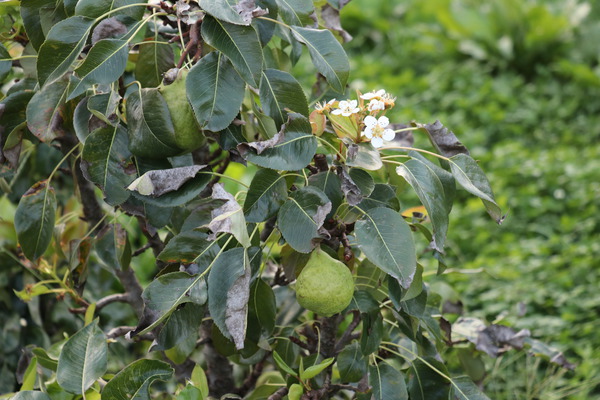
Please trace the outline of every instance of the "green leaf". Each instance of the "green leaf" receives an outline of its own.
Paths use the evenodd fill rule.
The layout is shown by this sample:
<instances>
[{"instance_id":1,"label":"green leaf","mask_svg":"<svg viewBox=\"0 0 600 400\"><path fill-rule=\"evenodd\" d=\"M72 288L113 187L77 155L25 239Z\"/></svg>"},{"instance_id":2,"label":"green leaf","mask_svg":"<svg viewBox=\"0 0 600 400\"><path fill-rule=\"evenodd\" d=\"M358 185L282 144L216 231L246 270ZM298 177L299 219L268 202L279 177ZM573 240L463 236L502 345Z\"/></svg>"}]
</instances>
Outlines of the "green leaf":
<instances>
[{"instance_id":1,"label":"green leaf","mask_svg":"<svg viewBox=\"0 0 600 400\"><path fill-rule=\"evenodd\" d=\"M52 0L47 0L42 4L33 4L28 1L22 1L21 4L20 11L24 27L31 44L35 51L38 52L40 47L46 38L42 27L40 15L40 9L43 7L50 7L56 3Z\"/></svg>"},{"instance_id":2,"label":"green leaf","mask_svg":"<svg viewBox=\"0 0 600 400\"><path fill-rule=\"evenodd\" d=\"M198 229L194 229L179 233L169 241L157 258L168 263L181 263L188 264L195 263L201 265L208 265L211 259L215 257L219 250L217 242L208 240L208 235Z\"/></svg>"},{"instance_id":3,"label":"green leaf","mask_svg":"<svg viewBox=\"0 0 600 400\"><path fill-rule=\"evenodd\" d=\"M340 378L342 382L359 382L367 372L367 359L362 355L359 344L356 341L345 347L337 356L337 364L340 374Z\"/></svg>"},{"instance_id":4,"label":"green leaf","mask_svg":"<svg viewBox=\"0 0 600 400\"><path fill-rule=\"evenodd\" d=\"M358 244L369 260L390 275L398 279L402 287L406 288L410 286L416 270L416 252L411 230L400 214L388 208L376 207L366 212L363 218L355 223L355 232Z\"/></svg>"},{"instance_id":5,"label":"green leaf","mask_svg":"<svg viewBox=\"0 0 600 400\"><path fill-rule=\"evenodd\" d=\"M309 0L275 0L279 9L279 14L284 22L289 25L305 26L314 22L311 17L311 15L314 11L313 1Z\"/></svg>"},{"instance_id":6,"label":"green leaf","mask_svg":"<svg viewBox=\"0 0 600 400\"><path fill-rule=\"evenodd\" d=\"M278 367L285 372L292 376L296 377L297 375L295 371L290 367L288 365L281 357L276 350L273 353L273 358Z\"/></svg>"},{"instance_id":7,"label":"green leaf","mask_svg":"<svg viewBox=\"0 0 600 400\"><path fill-rule=\"evenodd\" d=\"M304 390L302 386L299 384L295 383L290 386L288 394L288 399L291 400L300 400L302 395L304 394Z\"/></svg>"},{"instance_id":8,"label":"green leaf","mask_svg":"<svg viewBox=\"0 0 600 400\"><path fill-rule=\"evenodd\" d=\"M412 375L409 384L409 392L411 400L447 400L449 396L450 383L437 372L432 369L431 366L448 376L448 371L443 363L430 357L426 357L428 358L415 360L411 366Z\"/></svg>"},{"instance_id":9,"label":"green leaf","mask_svg":"<svg viewBox=\"0 0 600 400\"><path fill-rule=\"evenodd\" d=\"M201 391L202 399L206 398L209 394L209 390L207 378L204 370L200 365L196 365L192 371L190 380L193 385Z\"/></svg>"},{"instance_id":10,"label":"green leaf","mask_svg":"<svg viewBox=\"0 0 600 400\"><path fill-rule=\"evenodd\" d=\"M375 187L375 183L372 176L366 171L362 169L358 168L351 168L349 171L349 175L352 180L360 190L362 196L367 197L371 195Z\"/></svg>"},{"instance_id":11,"label":"green leaf","mask_svg":"<svg viewBox=\"0 0 600 400\"><path fill-rule=\"evenodd\" d=\"M14 223L20 245L26 257L32 260L36 260L44 253L51 241L55 222L55 216L57 204L54 189L47 184L49 183L45 180L37 183L30 188L23 196L20 200L15 215Z\"/></svg>"},{"instance_id":12,"label":"green leaf","mask_svg":"<svg viewBox=\"0 0 600 400\"><path fill-rule=\"evenodd\" d=\"M177 145L175 137L175 130L167 104L157 89L140 89L131 92L126 101L126 115L128 126L128 133L131 152L135 155L140 157L155 158L161 158L174 156L180 154L182 151Z\"/></svg>"},{"instance_id":13,"label":"green leaf","mask_svg":"<svg viewBox=\"0 0 600 400\"><path fill-rule=\"evenodd\" d=\"M326 219L330 218L336 211L343 201L343 194L341 190L341 182L339 177L331 170L327 170L310 176L308 180L310 186L314 186L323 191L332 204L331 210L327 216Z\"/></svg>"},{"instance_id":14,"label":"green leaf","mask_svg":"<svg viewBox=\"0 0 600 400\"><path fill-rule=\"evenodd\" d=\"M360 338L360 345L362 354L366 356L375 353L379 348L384 335L383 318L380 312L377 310L376 312L372 312L368 314L363 314L362 320L363 326Z\"/></svg>"},{"instance_id":15,"label":"green leaf","mask_svg":"<svg viewBox=\"0 0 600 400\"><path fill-rule=\"evenodd\" d=\"M292 248L301 253L309 253L315 246L313 239L320 237L318 231L322 226L326 216L331 211L331 202L323 192L315 187L311 186L307 186L294 192L291 197L283 205L280 209L278 215L278 226L284 238Z\"/></svg>"},{"instance_id":16,"label":"green leaf","mask_svg":"<svg viewBox=\"0 0 600 400\"><path fill-rule=\"evenodd\" d=\"M157 380L168 381L173 375L174 370L170 365L164 362L156 360L141 359L134 362L121 371L116 375L107 383L102 392L102 399L107 400L127 400L131 399L142 400L150 400L149 388L153 381Z\"/></svg>"},{"instance_id":17,"label":"green leaf","mask_svg":"<svg viewBox=\"0 0 600 400\"><path fill-rule=\"evenodd\" d=\"M205 397L201 391L197 388L193 386L188 384L186 387L177 394L176 400L203 400Z\"/></svg>"},{"instance_id":18,"label":"green leaf","mask_svg":"<svg viewBox=\"0 0 600 400\"><path fill-rule=\"evenodd\" d=\"M54 25L47 35L46 39L40 48L37 60L37 69L38 79L41 85L48 83L60 78L67 72L82 50L86 42L94 20L86 17L78 16L73 16Z\"/></svg>"},{"instance_id":19,"label":"green leaf","mask_svg":"<svg viewBox=\"0 0 600 400\"><path fill-rule=\"evenodd\" d=\"M96 238L95 249L100 260L108 267L112 270L126 270L129 266L131 259L131 247L127 235L127 231L118 223L116 224L109 224L99 232Z\"/></svg>"},{"instance_id":20,"label":"green leaf","mask_svg":"<svg viewBox=\"0 0 600 400\"><path fill-rule=\"evenodd\" d=\"M0 43L0 81L3 81L12 69L12 62L11 57L8 51L3 44Z\"/></svg>"},{"instance_id":21,"label":"green leaf","mask_svg":"<svg viewBox=\"0 0 600 400\"><path fill-rule=\"evenodd\" d=\"M298 113L306 117L309 116L307 99L302 88L296 79L288 73L283 71L272 69L266 69L262 74L259 91L261 104L263 111L275 121L277 127L279 127L287 121L288 112L293 112Z\"/></svg>"},{"instance_id":22,"label":"green leaf","mask_svg":"<svg viewBox=\"0 0 600 400\"><path fill-rule=\"evenodd\" d=\"M90 96L87 105L88 111L95 117L109 125L114 125L118 124L119 117L117 115L117 111L121 98L117 91L111 91L108 93L102 93Z\"/></svg>"},{"instance_id":23,"label":"green leaf","mask_svg":"<svg viewBox=\"0 0 600 400\"><path fill-rule=\"evenodd\" d=\"M98 326L98 319L92 323L84 327L67 340L59 356L56 379L60 386L68 392L78 394L83 394L99 378L106 372L107 366L107 348L106 337L102 331Z\"/></svg>"},{"instance_id":24,"label":"green leaf","mask_svg":"<svg viewBox=\"0 0 600 400\"><path fill-rule=\"evenodd\" d=\"M301 371L300 378L302 380L308 380L313 378L319 374L332 364L336 360L333 358L327 358L320 363L316 365L309 367L302 372Z\"/></svg>"},{"instance_id":25,"label":"green leaf","mask_svg":"<svg viewBox=\"0 0 600 400\"><path fill-rule=\"evenodd\" d=\"M478 197L482 200L490 216L499 224L503 221L504 217L498 205L495 200L493 193L488 180L484 173L473 158L464 154L457 154L449 159L451 169L452 173L456 180L465 190Z\"/></svg>"},{"instance_id":26,"label":"green leaf","mask_svg":"<svg viewBox=\"0 0 600 400\"><path fill-rule=\"evenodd\" d=\"M258 88L263 64L263 57L262 48L256 30L251 26L244 26L231 24L211 17L205 17L202 23L202 35L206 43L220 51L230 59L234 67L247 84Z\"/></svg>"},{"instance_id":27,"label":"green leaf","mask_svg":"<svg viewBox=\"0 0 600 400\"><path fill-rule=\"evenodd\" d=\"M433 227L433 240L430 246L440 252L443 252L449 222L443 186L436 173L424 163L416 159L412 159L397 167L396 172L406 180L413 188L427 211Z\"/></svg>"},{"instance_id":28,"label":"green leaf","mask_svg":"<svg viewBox=\"0 0 600 400\"><path fill-rule=\"evenodd\" d=\"M345 52L340 44L329 30L322 30L310 28L304 28L297 26L292 26L291 29L295 38L300 42L307 46L313 62L318 71L324 76L331 87L336 91L342 93L344 92L349 75L350 68L348 59Z\"/></svg>"},{"instance_id":29,"label":"green leaf","mask_svg":"<svg viewBox=\"0 0 600 400\"><path fill-rule=\"evenodd\" d=\"M214 264L208 278L209 311L214 322L225 337L234 341L237 350L243 349L246 332L250 277L251 270L250 263L246 249L242 248L235 248L224 252Z\"/></svg>"},{"instance_id":30,"label":"green leaf","mask_svg":"<svg viewBox=\"0 0 600 400\"><path fill-rule=\"evenodd\" d=\"M87 55L82 65L74 71L81 79L75 86L69 95L68 100L73 99L95 84L102 84L107 85L117 80L124 73L127 62L128 53L129 49L127 41L115 39L104 39L97 42L91 49Z\"/></svg>"},{"instance_id":31,"label":"green leaf","mask_svg":"<svg viewBox=\"0 0 600 400\"><path fill-rule=\"evenodd\" d=\"M376 400L409 400L408 393L403 374L385 362L381 362L369 367L369 383L373 389L373 398Z\"/></svg>"},{"instance_id":32,"label":"green leaf","mask_svg":"<svg viewBox=\"0 0 600 400\"><path fill-rule=\"evenodd\" d=\"M38 362L37 357L33 357L29 363L23 375L23 382L20 391L26 391L33 390L36 382L37 372L36 370Z\"/></svg>"},{"instance_id":33,"label":"green leaf","mask_svg":"<svg viewBox=\"0 0 600 400\"><path fill-rule=\"evenodd\" d=\"M167 350L176 348L181 355L184 361L189 356L196 346L200 324L204 315L204 307L191 303L187 303L181 308L172 313L167 321L160 331L157 340L157 345L153 346L151 350Z\"/></svg>"},{"instance_id":34,"label":"green leaf","mask_svg":"<svg viewBox=\"0 0 600 400\"><path fill-rule=\"evenodd\" d=\"M108 204L115 206L125 202L131 193L125 189L135 177L135 171L130 159L131 155L128 149L128 139L124 128L119 125L96 129L87 137L82 154L82 170L87 179L101 188Z\"/></svg>"},{"instance_id":35,"label":"green leaf","mask_svg":"<svg viewBox=\"0 0 600 400\"><path fill-rule=\"evenodd\" d=\"M238 149L241 155L254 164L267 168L290 171L299 170L303 168L310 163L317 149L317 140L312 134L310 124L306 118L296 114L292 114L286 125L282 129L275 137L267 141L261 142L256 142L238 145Z\"/></svg>"},{"instance_id":36,"label":"green leaf","mask_svg":"<svg viewBox=\"0 0 600 400\"><path fill-rule=\"evenodd\" d=\"M174 67L174 55L173 50L170 44L166 42L160 41L159 37L153 37L150 42L144 42L139 45L139 54L135 69L135 77L143 87L158 87L162 82L163 74Z\"/></svg>"},{"instance_id":37,"label":"green leaf","mask_svg":"<svg viewBox=\"0 0 600 400\"><path fill-rule=\"evenodd\" d=\"M150 331L163 321L180 305L189 302L194 302L198 303L197 299L203 298L205 289L203 275L192 276L184 272L172 272L161 275L152 281L144 290L142 294L148 319L141 321L139 326L132 335L143 334Z\"/></svg>"},{"instance_id":38,"label":"green leaf","mask_svg":"<svg viewBox=\"0 0 600 400\"><path fill-rule=\"evenodd\" d=\"M245 85L243 81L233 68L230 61L220 52L214 51L204 57L191 68L186 80L186 88L188 99L194 111L197 120L202 128L216 132L227 129L238 114L244 97Z\"/></svg>"},{"instance_id":39,"label":"green leaf","mask_svg":"<svg viewBox=\"0 0 600 400\"><path fill-rule=\"evenodd\" d=\"M28 104L26 109L27 121L27 125L30 131L40 140L49 143L58 136L64 134L64 129L62 125L63 120L66 116L64 106L66 96L69 86L68 82L64 80L60 80L45 86L39 91L37 91Z\"/></svg>"},{"instance_id":40,"label":"green leaf","mask_svg":"<svg viewBox=\"0 0 600 400\"><path fill-rule=\"evenodd\" d=\"M26 108L34 93L33 91L18 91L20 92L13 93L4 98L0 101L0 105L3 109L3 111L0 115L0 126L5 130L2 132L10 133L21 125L26 121Z\"/></svg>"},{"instance_id":41,"label":"green leaf","mask_svg":"<svg viewBox=\"0 0 600 400\"><path fill-rule=\"evenodd\" d=\"M210 15L220 20L239 25L249 25L252 20L245 20L240 14L236 6L238 1L236 0L199 0L199 6Z\"/></svg>"},{"instance_id":42,"label":"green leaf","mask_svg":"<svg viewBox=\"0 0 600 400\"><path fill-rule=\"evenodd\" d=\"M137 192L133 192L134 197L142 201L146 206L150 205L164 208L177 207L185 204L197 197L204 189L210 180L211 179L211 175L207 173L198 173L196 176L188 180L178 189L156 197L148 195L142 195Z\"/></svg>"},{"instance_id":43,"label":"green leaf","mask_svg":"<svg viewBox=\"0 0 600 400\"><path fill-rule=\"evenodd\" d=\"M452 378L452 384L451 397L460 400L490 400L490 398L484 394L474 382L467 376L459 376L461 377Z\"/></svg>"},{"instance_id":44,"label":"green leaf","mask_svg":"<svg viewBox=\"0 0 600 400\"><path fill-rule=\"evenodd\" d=\"M275 171L270 169L259 169L254 176L249 188L244 205L244 213L248 222L261 222L265 221L276 213L287 198L287 185L284 177L280 175Z\"/></svg>"},{"instance_id":45,"label":"green leaf","mask_svg":"<svg viewBox=\"0 0 600 400\"><path fill-rule=\"evenodd\" d=\"M11 397L11 400L51 400L51 399L46 393L35 391L20 391L22 392L18 392L15 396Z\"/></svg>"},{"instance_id":46,"label":"green leaf","mask_svg":"<svg viewBox=\"0 0 600 400\"><path fill-rule=\"evenodd\" d=\"M421 154L415 151L409 151L408 155L409 154L412 158L417 159L422 162L430 168L435 174L438 178L442 184L444 191L444 197L446 209L449 214L452 209L453 204L456 194L456 182L452 174L438 165L432 162Z\"/></svg>"},{"instance_id":47,"label":"green leaf","mask_svg":"<svg viewBox=\"0 0 600 400\"><path fill-rule=\"evenodd\" d=\"M85 16L91 18L97 18L108 12L131 4L140 3L142 3L136 0L79 0L75 8L75 14ZM124 8L116 12L111 13L110 16L113 17L117 15L126 15L136 20L141 19L146 8L143 4L138 4L138 6Z\"/></svg>"},{"instance_id":48,"label":"green leaf","mask_svg":"<svg viewBox=\"0 0 600 400\"><path fill-rule=\"evenodd\" d=\"M250 288L249 313L249 321L251 317L255 318L263 334L267 337L271 335L275 327L277 309L275 295L271 286L261 279L256 279Z\"/></svg>"}]
</instances>

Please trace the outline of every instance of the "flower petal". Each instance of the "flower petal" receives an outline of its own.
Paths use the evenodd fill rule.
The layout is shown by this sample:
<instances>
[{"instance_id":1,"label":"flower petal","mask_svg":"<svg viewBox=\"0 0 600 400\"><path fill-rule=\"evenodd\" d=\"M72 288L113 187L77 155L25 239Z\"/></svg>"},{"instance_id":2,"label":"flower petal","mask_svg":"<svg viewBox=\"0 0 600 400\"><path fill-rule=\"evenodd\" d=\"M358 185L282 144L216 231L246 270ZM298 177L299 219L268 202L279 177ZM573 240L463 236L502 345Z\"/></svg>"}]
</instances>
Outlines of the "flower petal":
<instances>
[{"instance_id":1,"label":"flower petal","mask_svg":"<svg viewBox=\"0 0 600 400\"><path fill-rule=\"evenodd\" d=\"M342 114L342 110L340 109L336 109L331 112L334 115L338 115Z\"/></svg>"},{"instance_id":2,"label":"flower petal","mask_svg":"<svg viewBox=\"0 0 600 400\"><path fill-rule=\"evenodd\" d=\"M380 137L376 137L371 139L371 144L376 148L382 147L383 143L383 139L379 138Z\"/></svg>"},{"instance_id":3,"label":"flower petal","mask_svg":"<svg viewBox=\"0 0 600 400\"><path fill-rule=\"evenodd\" d=\"M385 141L389 141L393 140L395 136L395 132L391 129L385 129L382 135L382 137Z\"/></svg>"},{"instance_id":4,"label":"flower petal","mask_svg":"<svg viewBox=\"0 0 600 400\"><path fill-rule=\"evenodd\" d=\"M367 127L363 132L363 135L369 139L371 139L373 138L373 134L372 129L371 127Z\"/></svg>"},{"instance_id":5,"label":"flower petal","mask_svg":"<svg viewBox=\"0 0 600 400\"><path fill-rule=\"evenodd\" d=\"M372 127L376 125L377 123L377 119L374 117L369 115L364 118L364 122L365 126L370 127Z\"/></svg>"},{"instance_id":6,"label":"flower petal","mask_svg":"<svg viewBox=\"0 0 600 400\"><path fill-rule=\"evenodd\" d=\"M377 122L380 127L383 128L387 127L389 124L389 118L388 118L385 116L380 116Z\"/></svg>"}]
</instances>

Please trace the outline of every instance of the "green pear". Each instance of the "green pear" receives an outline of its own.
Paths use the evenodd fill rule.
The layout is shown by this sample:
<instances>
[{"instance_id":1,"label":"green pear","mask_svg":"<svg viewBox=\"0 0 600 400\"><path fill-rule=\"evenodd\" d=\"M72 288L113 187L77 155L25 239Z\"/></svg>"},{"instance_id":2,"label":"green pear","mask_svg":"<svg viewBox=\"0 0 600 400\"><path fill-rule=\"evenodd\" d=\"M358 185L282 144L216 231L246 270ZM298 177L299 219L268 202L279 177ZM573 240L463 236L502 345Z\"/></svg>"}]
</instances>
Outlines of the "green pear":
<instances>
[{"instance_id":1,"label":"green pear","mask_svg":"<svg viewBox=\"0 0 600 400\"><path fill-rule=\"evenodd\" d=\"M333 258L319 248L317 248L312 253L306 265L302 270L296 281L296 295L298 303L305 308L320 315L329 317L344 310L350 303L352 299L354 290L354 282L352 274L346 265L340 261Z\"/></svg>"},{"instance_id":2,"label":"green pear","mask_svg":"<svg viewBox=\"0 0 600 400\"><path fill-rule=\"evenodd\" d=\"M178 147L185 151L191 151L196 149L205 144L205 137L196 119L192 108L188 101L186 93L186 78L188 71L183 69L178 72L176 79L171 84L167 85L161 84L158 89L165 101L168 107L175 132L175 141Z\"/></svg>"}]
</instances>

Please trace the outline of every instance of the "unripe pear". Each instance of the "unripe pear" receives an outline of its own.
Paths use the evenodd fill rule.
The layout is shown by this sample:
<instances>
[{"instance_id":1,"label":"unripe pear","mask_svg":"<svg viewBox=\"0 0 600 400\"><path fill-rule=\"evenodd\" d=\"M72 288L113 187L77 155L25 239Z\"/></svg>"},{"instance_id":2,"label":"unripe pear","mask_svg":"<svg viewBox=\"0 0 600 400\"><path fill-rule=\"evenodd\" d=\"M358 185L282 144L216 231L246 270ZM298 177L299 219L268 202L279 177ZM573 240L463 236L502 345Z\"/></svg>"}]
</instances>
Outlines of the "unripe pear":
<instances>
[{"instance_id":1,"label":"unripe pear","mask_svg":"<svg viewBox=\"0 0 600 400\"><path fill-rule=\"evenodd\" d=\"M178 147L186 151L192 151L202 146L205 142L205 137L200 128L195 116L192 108L187 99L185 82L188 71L183 69L178 72L176 79L171 84L167 85L163 84L158 88L164 99L168 107L175 132L175 141Z\"/></svg>"},{"instance_id":2,"label":"unripe pear","mask_svg":"<svg viewBox=\"0 0 600 400\"><path fill-rule=\"evenodd\" d=\"M319 248L317 248L312 253L306 265L302 270L296 281L296 295L298 303L305 308L320 315L329 317L344 310L350 303L352 299L354 290L354 282L352 274L346 265L340 261L333 258Z\"/></svg>"}]
</instances>

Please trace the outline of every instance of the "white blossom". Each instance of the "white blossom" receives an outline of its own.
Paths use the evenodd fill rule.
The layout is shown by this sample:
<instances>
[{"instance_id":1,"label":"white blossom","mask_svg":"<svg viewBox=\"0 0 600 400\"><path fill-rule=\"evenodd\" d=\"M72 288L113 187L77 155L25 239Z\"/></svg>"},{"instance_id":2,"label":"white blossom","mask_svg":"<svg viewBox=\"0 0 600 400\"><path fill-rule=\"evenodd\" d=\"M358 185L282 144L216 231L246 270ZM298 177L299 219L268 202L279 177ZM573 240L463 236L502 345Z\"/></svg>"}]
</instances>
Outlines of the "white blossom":
<instances>
[{"instance_id":1,"label":"white blossom","mask_svg":"<svg viewBox=\"0 0 600 400\"><path fill-rule=\"evenodd\" d=\"M371 112L383 110L385 109L385 104L383 101L375 99L371 99L368 105L368 110Z\"/></svg>"},{"instance_id":2,"label":"white blossom","mask_svg":"<svg viewBox=\"0 0 600 400\"><path fill-rule=\"evenodd\" d=\"M359 97L365 100L380 99L384 97L386 93L384 89L381 89L379 90L363 94Z\"/></svg>"},{"instance_id":3,"label":"white blossom","mask_svg":"<svg viewBox=\"0 0 600 400\"><path fill-rule=\"evenodd\" d=\"M378 119L372 116L367 116L364 120L365 128L363 134L366 138L370 139L372 145L376 148L382 147L384 141L389 141L393 140L395 136L395 132L391 129L387 128L389 124L389 119L384 116L379 117Z\"/></svg>"},{"instance_id":4,"label":"white blossom","mask_svg":"<svg viewBox=\"0 0 600 400\"><path fill-rule=\"evenodd\" d=\"M334 115L340 115L347 117L359 112L360 108L356 107L358 106L358 102L356 100L352 100L348 101L344 100L340 101L338 105L338 109L332 111L331 113Z\"/></svg>"}]
</instances>

